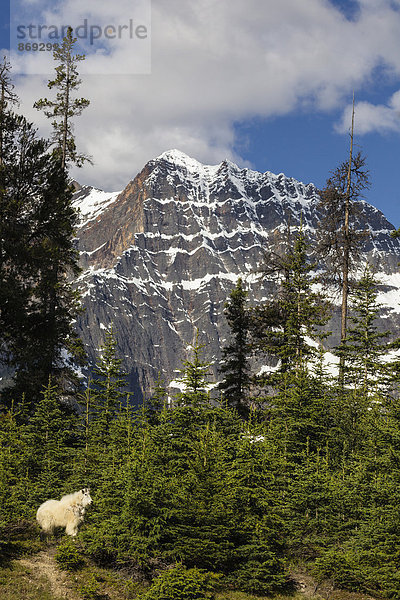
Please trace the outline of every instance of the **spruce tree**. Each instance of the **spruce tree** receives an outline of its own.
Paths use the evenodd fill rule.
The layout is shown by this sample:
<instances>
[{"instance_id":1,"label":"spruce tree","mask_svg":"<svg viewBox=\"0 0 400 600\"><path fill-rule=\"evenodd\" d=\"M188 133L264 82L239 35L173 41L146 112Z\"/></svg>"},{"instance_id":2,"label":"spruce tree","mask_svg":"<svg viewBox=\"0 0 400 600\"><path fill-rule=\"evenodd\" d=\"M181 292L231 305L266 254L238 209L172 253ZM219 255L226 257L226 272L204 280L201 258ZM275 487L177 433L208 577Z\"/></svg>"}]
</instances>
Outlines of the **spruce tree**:
<instances>
[{"instance_id":1,"label":"spruce tree","mask_svg":"<svg viewBox=\"0 0 400 600\"><path fill-rule=\"evenodd\" d=\"M399 238L400 236L400 226L397 230L393 230L390 232L390 236L395 239Z\"/></svg>"},{"instance_id":2,"label":"spruce tree","mask_svg":"<svg viewBox=\"0 0 400 600\"><path fill-rule=\"evenodd\" d=\"M276 435L280 440L280 444L284 449L285 456L292 461L300 462L306 449L312 452L316 452L325 446L332 421L330 415L329 399L326 395L316 379L308 369L306 363L295 369L281 374L276 390L276 395L272 398L267 412Z\"/></svg>"},{"instance_id":3,"label":"spruce tree","mask_svg":"<svg viewBox=\"0 0 400 600\"><path fill-rule=\"evenodd\" d=\"M299 462L307 445L315 451L326 443L326 432L328 413L321 367L322 342L327 334L322 327L328 322L330 303L313 287L319 278L313 273L315 267L309 256L309 249L304 232L301 227L296 236L293 247L282 260L284 267L281 273L281 282L276 294L276 298L253 310L252 333L255 345L253 352L265 352L269 360L273 357L279 361L271 371L258 376L257 381L260 385L267 386L267 393L263 399L265 412L277 439L283 455L287 461Z\"/></svg>"},{"instance_id":4,"label":"spruce tree","mask_svg":"<svg viewBox=\"0 0 400 600\"><path fill-rule=\"evenodd\" d=\"M85 389L77 395L77 401L80 407L79 430L81 443L75 458L73 471L77 481L77 486L82 485L82 482L89 483L92 467L94 450L92 446L92 433L91 426L95 409L94 396L94 391L92 388L92 380L89 375Z\"/></svg>"},{"instance_id":5,"label":"spruce tree","mask_svg":"<svg viewBox=\"0 0 400 600\"><path fill-rule=\"evenodd\" d=\"M295 240L293 250L288 254L286 263L288 275L282 283L281 303L284 323L282 332L283 342L280 351L280 355L284 371L291 365L297 370L308 357L316 357L315 347L308 342L307 337L320 341L328 335L320 328L327 323L329 316L328 312L329 304L320 292L315 292L312 288L314 283L318 282L318 277L312 273L316 266L309 261L308 251L309 247L304 233L301 228Z\"/></svg>"},{"instance_id":6,"label":"spruce tree","mask_svg":"<svg viewBox=\"0 0 400 600\"><path fill-rule=\"evenodd\" d=\"M116 415L121 400L126 397L126 373L121 369L122 359L118 358L116 354L117 343L114 337L112 325L105 333L105 340L104 344L100 350L100 356L93 370L93 378L92 385L94 392L93 396L94 404L94 412L92 416L92 423L91 428L95 443L100 447L104 447L108 444L110 427Z\"/></svg>"},{"instance_id":7,"label":"spruce tree","mask_svg":"<svg viewBox=\"0 0 400 600\"><path fill-rule=\"evenodd\" d=\"M235 527L237 532L233 554L232 571L228 579L237 588L252 593L269 595L285 586L287 578L283 555L285 546L286 526L280 515L279 501L283 491L275 485L279 478L279 461L276 456L275 441L271 439L269 425L253 423L250 418L246 423L246 429L239 438L232 464L232 476L233 516L231 526Z\"/></svg>"},{"instance_id":8,"label":"spruce tree","mask_svg":"<svg viewBox=\"0 0 400 600\"><path fill-rule=\"evenodd\" d=\"M58 381L66 393L74 393L78 382L73 369L76 363L83 364L84 360L83 346L73 327L73 321L81 310L79 292L73 288L70 278L79 275L78 254L73 245L74 227L76 220L76 213L71 203L72 193L58 160L51 158L47 173L47 186L43 188L42 202L37 211L34 234L35 241L31 248L31 260L40 268L33 290L34 299L29 310L29 333L30 343L24 356L25 368L18 370L17 381L21 389L31 386L33 381L37 381L37 387L43 384L44 379L50 375Z\"/></svg>"},{"instance_id":9,"label":"spruce tree","mask_svg":"<svg viewBox=\"0 0 400 600\"><path fill-rule=\"evenodd\" d=\"M1 414L0 421L0 546L2 540L6 535L7 525L21 518L22 512L18 497L21 490L21 485L23 476L20 466L23 461L24 448L21 438L21 431L18 426L16 413L14 403L10 409Z\"/></svg>"},{"instance_id":10,"label":"spruce tree","mask_svg":"<svg viewBox=\"0 0 400 600\"><path fill-rule=\"evenodd\" d=\"M224 313L231 330L231 342L222 349L223 360L219 370L224 375L224 379L218 386L223 393L229 406L236 408L243 415L247 414L248 410L246 399L251 380L250 376L249 355L250 350L249 337L249 312L246 306L246 302L248 293L243 287L242 279L240 277L236 286L232 291L225 307Z\"/></svg>"},{"instance_id":11,"label":"spruce tree","mask_svg":"<svg viewBox=\"0 0 400 600\"><path fill-rule=\"evenodd\" d=\"M77 66L79 62L85 59L85 55L74 54L74 46L77 40L73 35L73 29L69 27L61 45L54 50L54 59L59 65L55 68L56 74L55 79L49 81L48 85L50 89L54 88L58 90L55 100L41 99L34 103L34 107L39 110L44 110L45 115L52 119L53 133L53 141L56 145L56 155L61 159L61 166L64 170L69 162L80 166L90 158L77 152L73 131L72 118L81 115L82 111L89 106L90 101L84 98L72 98L73 92L79 88L81 81L78 75Z\"/></svg>"},{"instance_id":12,"label":"spruce tree","mask_svg":"<svg viewBox=\"0 0 400 600\"><path fill-rule=\"evenodd\" d=\"M318 281L318 277L313 273L314 266L308 254L309 247L302 229L296 235L293 247L285 256L283 262L284 267L275 299L267 302L253 311L252 322L252 339L253 352L261 351L279 360L275 373L266 377L272 382L279 381L281 375L292 370L299 370L310 361L315 360L318 354L316 347L327 335L322 328L328 322L330 305L320 293L313 290L313 285Z\"/></svg>"},{"instance_id":13,"label":"spruce tree","mask_svg":"<svg viewBox=\"0 0 400 600\"><path fill-rule=\"evenodd\" d=\"M124 391L127 385L126 374L121 367L122 360L116 356L116 345L112 327L105 332L105 341L99 351L100 355L89 377L86 388L79 398L81 407L80 418L80 427L82 443L75 461L75 479L79 485L79 478L97 492L98 488L104 485L109 486L102 480L110 475L110 471L118 467L121 463L121 455L125 458L128 452L125 447L131 443L124 440L131 437L132 419L129 394Z\"/></svg>"},{"instance_id":14,"label":"spruce tree","mask_svg":"<svg viewBox=\"0 0 400 600\"><path fill-rule=\"evenodd\" d=\"M78 294L73 290L67 276L78 274L77 253L73 246L74 227L77 216L71 204L72 192L59 161L48 149L46 141L37 137L34 127L23 118L7 111L4 118L3 144L4 156L0 171L0 237L1 241L0 280L0 313L2 358L16 369L15 383L19 394L26 392L30 402L37 401L42 387L51 375L65 380L66 392L74 379L71 363L83 355L82 345L73 329L72 323L79 310Z\"/></svg>"},{"instance_id":15,"label":"spruce tree","mask_svg":"<svg viewBox=\"0 0 400 600\"><path fill-rule=\"evenodd\" d=\"M31 453L26 458L25 468L32 482L32 502L42 501L49 497L56 497L68 491L68 481L73 471L73 461L79 445L78 424L77 416L63 399L60 388L50 378L48 384L44 389L26 428L26 441Z\"/></svg>"},{"instance_id":16,"label":"spruce tree","mask_svg":"<svg viewBox=\"0 0 400 600\"><path fill-rule=\"evenodd\" d=\"M161 414L163 410L167 405L168 401L168 396L166 387L165 382L159 373L157 381L155 383L155 388L150 398L144 401L143 410L146 418L149 422L150 425L155 425L159 423Z\"/></svg>"},{"instance_id":17,"label":"spruce tree","mask_svg":"<svg viewBox=\"0 0 400 600\"><path fill-rule=\"evenodd\" d=\"M199 333L197 329L195 344L190 348L193 355L192 359L186 359L183 363L183 367L181 370L182 375L178 380L185 390L176 395L178 404L186 406L192 406L198 408L206 405L209 401L209 394L207 389L209 386L208 376L211 363L204 361L202 357L204 352L204 345L199 343Z\"/></svg>"},{"instance_id":18,"label":"spruce tree","mask_svg":"<svg viewBox=\"0 0 400 600\"><path fill-rule=\"evenodd\" d=\"M0 65L0 167L3 163L3 139L6 116L7 109L12 106L18 103L18 97L14 91L14 86L11 80L11 66L6 57L4 57L3 61Z\"/></svg>"},{"instance_id":19,"label":"spruce tree","mask_svg":"<svg viewBox=\"0 0 400 600\"><path fill-rule=\"evenodd\" d=\"M377 301L378 291L378 283L372 273L369 265L367 263L361 278L354 288L351 298L351 307L350 324L345 342L338 349L339 355L343 358L344 368L344 383L350 387L359 389L366 398L385 386L387 370L382 360L387 351L387 345L384 341L389 333L380 331L376 322L380 312L381 306Z\"/></svg>"}]
</instances>

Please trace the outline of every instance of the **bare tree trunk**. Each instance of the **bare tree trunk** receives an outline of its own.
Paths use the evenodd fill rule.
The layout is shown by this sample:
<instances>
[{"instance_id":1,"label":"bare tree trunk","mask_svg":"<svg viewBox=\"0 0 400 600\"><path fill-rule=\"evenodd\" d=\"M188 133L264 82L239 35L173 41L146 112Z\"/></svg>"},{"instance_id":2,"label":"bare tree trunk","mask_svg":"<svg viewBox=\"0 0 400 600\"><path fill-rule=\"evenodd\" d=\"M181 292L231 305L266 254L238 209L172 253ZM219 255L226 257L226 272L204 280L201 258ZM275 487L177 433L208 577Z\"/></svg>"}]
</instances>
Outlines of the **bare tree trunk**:
<instances>
[{"instance_id":1,"label":"bare tree trunk","mask_svg":"<svg viewBox=\"0 0 400 600\"><path fill-rule=\"evenodd\" d=\"M347 179L347 186L345 202L344 245L343 270L342 299L341 322L341 342L346 338L347 322L348 287L349 263L350 248L349 229L349 213L350 203L351 181L352 156L353 152L354 120L354 93L353 95L353 99L352 120L350 142L350 148L348 168Z\"/></svg>"},{"instance_id":2,"label":"bare tree trunk","mask_svg":"<svg viewBox=\"0 0 400 600\"><path fill-rule=\"evenodd\" d=\"M354 91L353 93L352 118L350 140L350 147L347 178L347 185L345 201L344 239L342 280L342 295L341 318L341 343L345 343L347 332L347 312L348 308L349 272L350 243L349 232L349 217L350 205L351 183L351 176L353 148L354 128ZM343 380L344 360L343 354L340 359L340 380Z\"/></svg>"},{"instance_id":3,"label":"bare tree trunk","mask_svg":"<svg viewBox=\"0 0 400 600\"><path fill-rule=\"evenodd\" d=\"M65 171L66 163L67 144L68 132L68 122L69 102L70 80L70 65L69 60L67 60L66 69L66 84L65 99L64 116L63 129L62 152L62 167Z\"/></svg>"},{"instance_id":4,"label":"bare tree trunk","mask_svg":"<svg viewBox=\"0 0 400 600\"><path fill-rule=\"evenodd\" d=\"M5 101L5 86L4 82L2 82L1 87L1 98L0 103L1 101L0 116L0 166L4 165L3 164L3 143L4 127L4 123Z\"/></svg>"}]
</instances>

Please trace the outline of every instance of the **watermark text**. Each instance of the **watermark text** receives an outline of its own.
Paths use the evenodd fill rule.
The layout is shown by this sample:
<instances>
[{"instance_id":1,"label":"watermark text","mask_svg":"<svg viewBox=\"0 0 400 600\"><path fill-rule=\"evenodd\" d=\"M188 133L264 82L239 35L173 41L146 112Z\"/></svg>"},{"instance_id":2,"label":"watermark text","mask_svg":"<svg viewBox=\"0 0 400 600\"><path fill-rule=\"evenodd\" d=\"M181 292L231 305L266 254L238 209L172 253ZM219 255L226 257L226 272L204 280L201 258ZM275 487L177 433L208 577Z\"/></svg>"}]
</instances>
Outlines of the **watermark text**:
<instances>
[{"instance_id":1,"label":"watermark text","mask_svg":"<svg viewBox=\"0 0 400 600\"><path fill-rule=\"evenodd\" d=\"M90 45L103 38L108 40L125 38L129 39L146 40L148 37L148 29L146 25L135 23L133 19L129 19L128 24L124 24L114 25L110 24L103 26L88 23L88 19L84 19L83 23L73 29L73 35L79 39L89 40ZM21 24L16 27L18 40L45 40L62 42L63 38L67 35L69 25L63 25L59 26L55 25L35 24L31 23L27 25Z\"/></svg>"}]
</instances>

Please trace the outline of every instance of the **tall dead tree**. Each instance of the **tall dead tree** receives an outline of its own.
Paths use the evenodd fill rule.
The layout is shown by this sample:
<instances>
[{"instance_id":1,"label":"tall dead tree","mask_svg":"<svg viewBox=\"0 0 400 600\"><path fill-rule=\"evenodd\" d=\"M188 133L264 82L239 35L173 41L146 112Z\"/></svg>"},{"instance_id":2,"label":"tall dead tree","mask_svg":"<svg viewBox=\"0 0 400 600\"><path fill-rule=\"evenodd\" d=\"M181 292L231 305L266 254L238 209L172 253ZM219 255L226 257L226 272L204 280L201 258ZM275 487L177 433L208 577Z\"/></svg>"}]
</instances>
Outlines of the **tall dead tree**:
<instances>
[{"instance_id":1,"label":"tall dead tree","mask_svg":"<svg viewBox=\"0 0 400 600\"><path fill-rule=\"evenodd\" d=\"M332 172L321 195L321 199L319 204L320 220L317 236L316 254L325 267L325 277L328 283L338 285L341 293L341 344L345 344L347 328L348 300L350 285L350 277L352 269L359 261L361 249L369 233L367 229L360 222L361 213L359 204L364 192L369 186L369 174L366 168L366 159L359 151L354 157L354 94L353 96L352 118L351 125L349 158Z\"/></svg>"},{"instance_id":2,"label":"tall dead tree","mask_svg":"<svg viewBox=\"0 0 400 600\"><path fill-rule=\"evenodd\" d=\"M350 205L351 181L352 173L353 151L354 127L354 93L353 91L352 116L350 139L350 147L347 176L347 183L345 199L344 237L343 260L343 271L342 294L341 319L341 341L345 340L347 327L347 314L348 302L349 280L350 252L350 232L349 227Z\"/></svg>"}]
</instances>

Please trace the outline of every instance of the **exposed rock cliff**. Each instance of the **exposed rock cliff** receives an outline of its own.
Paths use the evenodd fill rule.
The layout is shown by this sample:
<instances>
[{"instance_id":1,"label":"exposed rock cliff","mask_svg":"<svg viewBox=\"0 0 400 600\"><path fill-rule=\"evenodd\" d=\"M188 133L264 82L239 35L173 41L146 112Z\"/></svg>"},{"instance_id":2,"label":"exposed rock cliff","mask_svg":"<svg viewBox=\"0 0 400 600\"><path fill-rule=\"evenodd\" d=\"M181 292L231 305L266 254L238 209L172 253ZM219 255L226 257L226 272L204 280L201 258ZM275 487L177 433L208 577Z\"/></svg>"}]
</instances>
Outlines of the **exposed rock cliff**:
<instances>
[{"instance_id":1,"label":"exposed rock cliff","mask_svg":"<svg viewBox=\"0 0 400 600\"><path fill-rule=\"evenodd\" d=\"M306 185L282 174L262 173L240 168L226 160L216 167L203 165L178 151L172 150L149 162L121 193L108 194L85 186L76 193L76 205L81 209L81 223L78 233L81 261L84 271L79 280L86 311L77 324L92 361L103 340L103 330L113 322L119 350L138 401L142 392L149 393L159 373L168 381L175 378L187 348L194 340L196 328L200 330L200 341L206 345L206 357L210 360L219 359L221 344L229 332L223 314L223 306L238 277L242 275L250 289L252 302L259 302L270 291L258 283L255 273L265 252L289 220L294 226L301 220L311 239L317 223L318 190L312 184ZM379 210L362 201L361 225L371 228L373 235L365 248L365 258L377 263L387 286L382 289L382 301L388 305L384 314L386 326L396 327L400 320L400 278L396 272L400 254L400 242L389 237L389 232L393 227Z\"/></svg>"}]
</instances>

